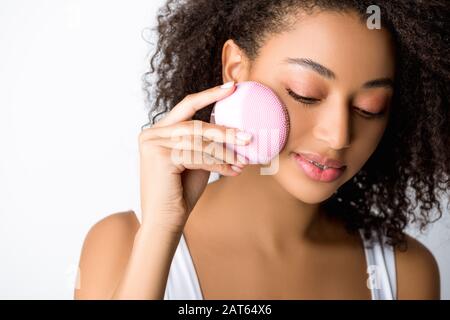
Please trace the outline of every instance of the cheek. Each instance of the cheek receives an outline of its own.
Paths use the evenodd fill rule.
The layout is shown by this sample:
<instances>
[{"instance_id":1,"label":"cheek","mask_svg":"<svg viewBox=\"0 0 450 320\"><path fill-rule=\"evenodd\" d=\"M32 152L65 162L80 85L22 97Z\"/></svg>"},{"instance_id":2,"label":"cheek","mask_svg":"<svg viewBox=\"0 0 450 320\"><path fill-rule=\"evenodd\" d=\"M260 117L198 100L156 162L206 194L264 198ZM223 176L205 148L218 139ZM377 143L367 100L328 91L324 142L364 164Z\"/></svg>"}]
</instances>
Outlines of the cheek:
<instances>
[{"instance_id":1,"label":"cheek","mask_svg":"<svg viewBox=\"0 0 450 320\"><path fill-rule=\"evenodd\" d=\"M353 140L347 157L354 167L354 170L358 171L370 157L376 149L382 137L385 130L386 125L386 121L379 121L373 120L372 124L367 121L360 121L355 125L354 130L354 140Z\"/></svg>"},{"instance_id":2,"label":"cheek","mask_svg":"<svg viewBox=\"0 0 450 320\"><path fill-rule=\"evenodd\" d=\"M287 106L288 111L290 120L290 130L286 146L286 149L292 150L297 148L301 146L305 146L305 142L309 141L312 138L311 135L313 131L314 124L316 121L311 110L308 110L299 106Z\"/></svg>"},{"instance_id":3,"label":"cheek","mask_svg":"<svg viewBox=\"0 0 450 320\"><path fill-rule=\"evenodd\" d=\"M375 149L382 137L386 128L387 118L385 119L371 120L367 121L361 120L355 122L354 129L355 140L359 142L364 142L367 144L367 148L375 150Z\"/></svg>"}]
</instances>

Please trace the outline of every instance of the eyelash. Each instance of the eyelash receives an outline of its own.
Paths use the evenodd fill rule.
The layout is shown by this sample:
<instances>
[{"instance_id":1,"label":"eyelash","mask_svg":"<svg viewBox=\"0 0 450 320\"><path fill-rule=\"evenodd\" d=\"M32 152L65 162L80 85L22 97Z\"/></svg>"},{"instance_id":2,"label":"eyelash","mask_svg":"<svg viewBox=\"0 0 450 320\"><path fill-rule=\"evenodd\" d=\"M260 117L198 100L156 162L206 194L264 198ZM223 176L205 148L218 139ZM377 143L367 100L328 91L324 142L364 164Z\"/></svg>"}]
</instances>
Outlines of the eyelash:
<instances>
[{"instance_id":1,"label":"eyelash","mask_svg":"<svg viewBox=\"0 0 450 320\"><path fill-rule=\"evenodd\" d=\"M317 99L308 97L304 97L297 94L290 89L288 88L286 89L288 93L288 94L303 105L307 107L309 107L314 104L321 100ZM385 111L384 111L377 113L372 113L364 110L357 107L355 107L362 116L366 118L375 118L380 117L384 115Z\"/></svg>"}]
</instances>

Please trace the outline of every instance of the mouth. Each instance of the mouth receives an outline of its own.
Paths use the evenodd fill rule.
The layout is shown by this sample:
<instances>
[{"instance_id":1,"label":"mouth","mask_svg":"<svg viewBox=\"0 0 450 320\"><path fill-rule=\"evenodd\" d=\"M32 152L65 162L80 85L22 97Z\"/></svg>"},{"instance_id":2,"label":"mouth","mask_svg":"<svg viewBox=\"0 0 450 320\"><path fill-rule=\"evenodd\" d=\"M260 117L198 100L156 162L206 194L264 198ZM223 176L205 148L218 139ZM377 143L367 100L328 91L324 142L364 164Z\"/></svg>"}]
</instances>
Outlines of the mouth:
<instances>
[{"instance_id":1,"label":"mouth","mask_svg":"<svg viewBox=\"0 0 450 320\"><path fill-rule=\"evenodd\" d=\"M342 175L346 168L346 165L339 161L340 160L325 158L317 154L295 153L294 151L294 158L298 166L307 176L313 180L317 181L326 182L331 182L337 179ZM320 159L320 162L316 160Z\"/></svg>"},{"instance_id":2,"label":"mouth","mask_svg":"<svg viewBox=\"0 0 450 320\"><path fill-rule=\"evenodd\" d=\"M330 168L339 169L346 167L344 163L336 159L328 158L319 154L313 153L303 152L299 153L293 152L297 155L300 156L307 161L322 169L323 170Z\"/></svg>"}]
</instances>

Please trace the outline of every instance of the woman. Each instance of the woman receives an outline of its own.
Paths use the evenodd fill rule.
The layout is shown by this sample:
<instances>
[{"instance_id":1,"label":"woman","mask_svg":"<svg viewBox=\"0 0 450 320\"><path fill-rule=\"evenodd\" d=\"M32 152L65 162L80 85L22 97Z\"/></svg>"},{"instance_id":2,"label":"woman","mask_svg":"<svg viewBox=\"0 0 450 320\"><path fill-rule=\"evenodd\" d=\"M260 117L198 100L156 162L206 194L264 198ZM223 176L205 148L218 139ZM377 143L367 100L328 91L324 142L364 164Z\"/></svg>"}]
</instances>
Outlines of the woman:
<instances>
[{"instance_id":1,"label":"woman","mask_svg":"<svg viewBox=\"0 0 450 320\"><path fill-rule=\"evenodd\" d=\"M92 227L85 239L80 260L81 287L74 292L77 299L423 299L440 299L439 271L434 257L426 247L403 232L409 222L418 222L423 229L433 218L432 210L437 209L440 217L439 195L442 190L448 196L449 151L448 110L448 42L447 7L437 1L420 3L380 1L378 5L381 28L369 28L368 1L224 1L195 0L186 2L170 1L158 17L159 43L150 65L158 77L152 114L165 109L164 117L142 132L139 138L141 167L141 203L140 222L134 212L116 213L105 218ZM209 123L213 103L233 93L236 82L257 81L271 88L286 105L291 122L288 141L279 155L279 168L274 175L260 175L261 165L246 164L245 159L201 147L212 144L223 151L224 142L241 143L235 138L236 130ZM312 178L299 166L299 155L323 173L324 165L342 168L337 179ZM181 149L204 160L201 164L184 158L176 163L172 152ZM206 184L211 171L221 174L220 180ZM201 143L177 143L181 135ZM422 205L414 212L417 200ZM155 58L161 58L154 68Z\"/></svg>"}]
</instances>

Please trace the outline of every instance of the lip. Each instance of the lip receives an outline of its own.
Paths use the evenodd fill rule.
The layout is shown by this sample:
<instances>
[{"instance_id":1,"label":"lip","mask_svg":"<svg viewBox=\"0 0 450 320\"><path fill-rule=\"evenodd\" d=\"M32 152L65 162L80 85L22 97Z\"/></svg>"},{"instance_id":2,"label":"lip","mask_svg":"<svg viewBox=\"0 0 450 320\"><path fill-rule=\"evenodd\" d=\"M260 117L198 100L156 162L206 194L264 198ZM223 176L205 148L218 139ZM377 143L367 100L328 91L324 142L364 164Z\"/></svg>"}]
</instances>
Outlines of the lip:
<instances>
[{"instance_id":1,"label":"lip","mask_svg":"<svg viewBox=\"0 0 450 320\"><path fill-rule=\"evenodd\" d=\"M334 165L340 165L339 169L334 167L322 168L317 166L311 162L311 159L304 157L303 154L294 153L294 159L299 167L307 176L313 180L323 182L331 182L338 179L342 175L345 170L346 166L342 166L342 162L334 162ZM324 160L326 161L329 160L331 161L331 159ZM337 161L336 159L332 161Z\"/></svg>"},{"instance_id":2,"label":"lip","mask_svg":"<svg viewBox=\"0 0 450 320\"><path fill-rule=\"evenodd\" d=\"M339 169L340 169L346 165L340 161L336 159L328 158L319 154L310 152L304 152L298 153L294 152L298 155L302 156L302 157L320 164L321 166L334 168Z\"/></svg>"}]
</instances>

